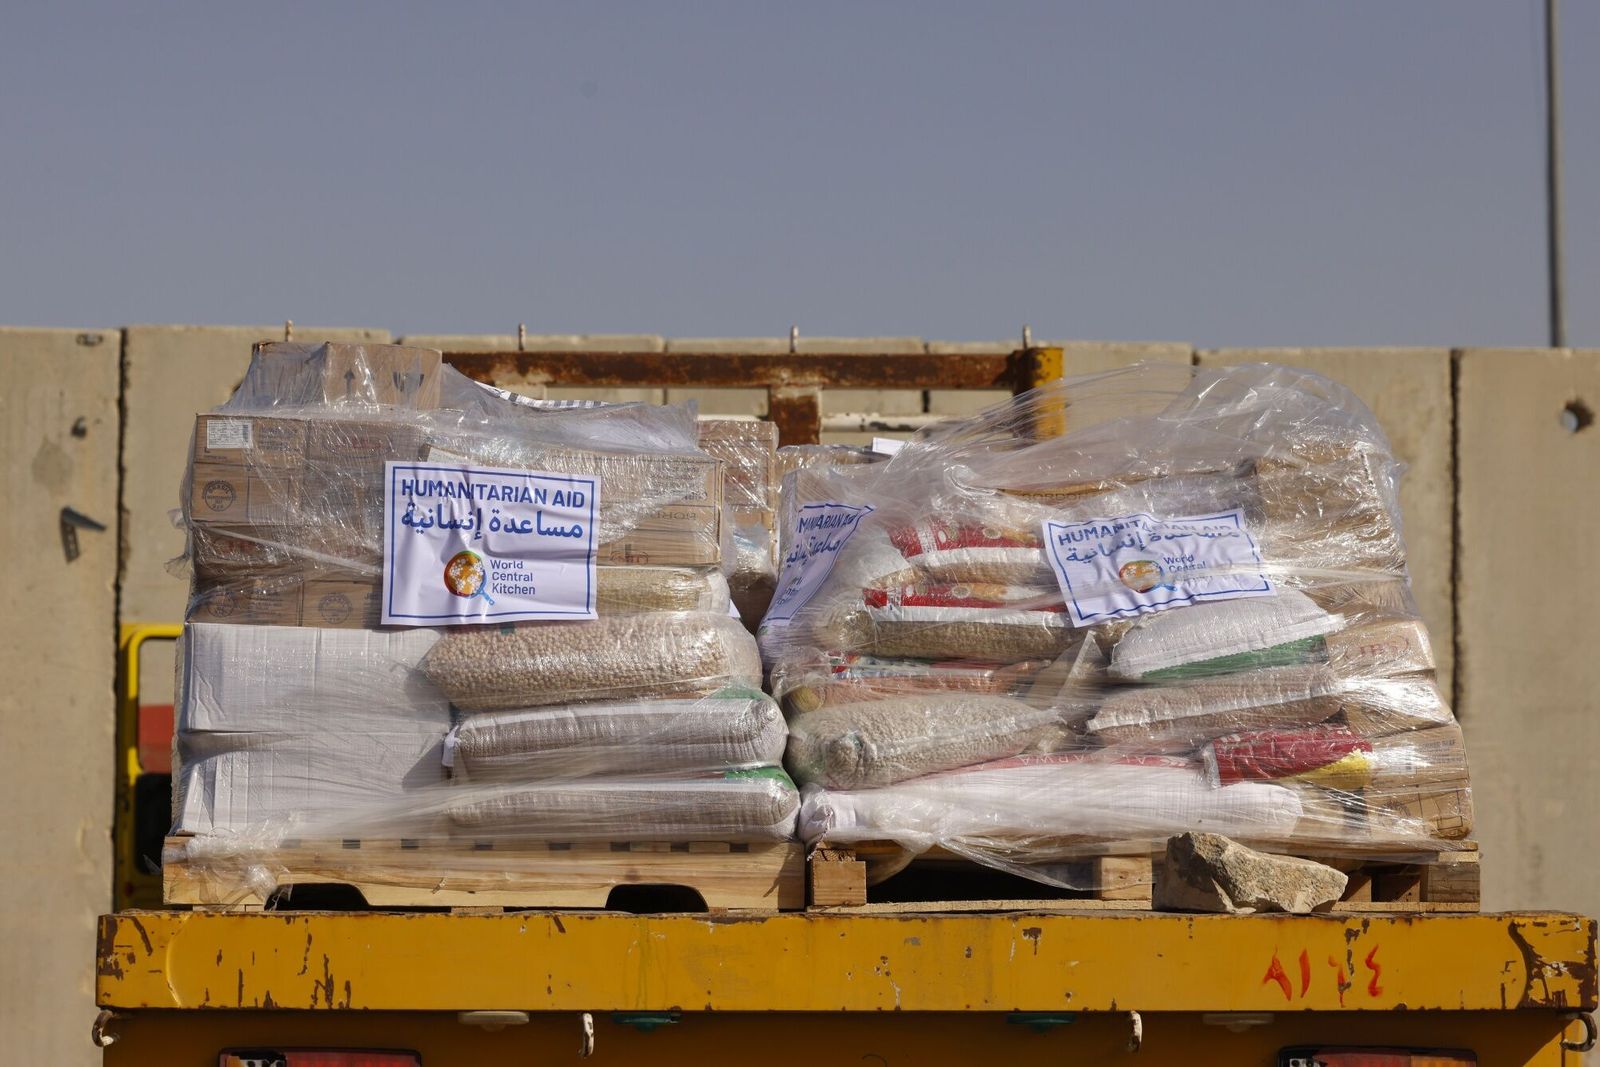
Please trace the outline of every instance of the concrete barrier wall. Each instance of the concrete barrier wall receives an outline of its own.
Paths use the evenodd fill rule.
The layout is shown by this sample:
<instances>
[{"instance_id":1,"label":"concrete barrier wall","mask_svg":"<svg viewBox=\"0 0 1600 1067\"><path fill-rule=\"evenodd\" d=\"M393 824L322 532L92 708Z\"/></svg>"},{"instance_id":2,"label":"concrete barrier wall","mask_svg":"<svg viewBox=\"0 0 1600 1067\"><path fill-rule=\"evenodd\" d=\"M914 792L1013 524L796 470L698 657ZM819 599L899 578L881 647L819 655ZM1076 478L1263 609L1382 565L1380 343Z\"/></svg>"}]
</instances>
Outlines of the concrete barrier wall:
<instances>
[{"instance_id":1,"label":"concrete barrier wall","mask_svg":"<svg viewBox=\"0 0 1600 1067\"><path fill-rule=\"evenodd\" d=\"M0 651L0 719L15 742L15 773L1 784L14 829L6 842L24 877L0 883L0 1033L28 1035L17 1053L26 1062L87 1063L92 917L109 904L115 622L181 619L186 586L165 567L183 544L167 515L176 506L193 414L223 401L241 376L251 342L281 335L280 327L143 326L117 331L0 330L0 361L11 376L0 398L8 447L3 483L17 506L1 527L6 558L31 562L0 574L8 604L44 604ZM1600 874L1592 846L1600 839L1600 787L1591 769L1600 732L1600 656L1591 652L1591 605L1600 601L1593 499L1600 462L1600 351L1301 348L1195 351L1189 345L1073 342L1064 347L1067 374L1093 373L1142 360L1217 365L1263 359L1305 366L1343 382L1372 407L1410 469L1401 492L1414 584L1469 736L1488 908L1561 907L1600 913ZM530 348L787 351L788 339L667 339L652 335L535 335ZM827 409L960 414L1004 397L936 390L834 395ZM760 390L559 390L618 399L698 399L706 411L759 415L766 400ZM68 564L60 548L59 511L65 505L109 524L107 534L81 533L79 558ZM902 338L816 339L803 347L866 350L896 344L959 353L969 344ZM515 349L514 335L408 336L410 342L449 348ZM385 329L301 329L296 338L388 340ZM165 664L146 664L158 686ZM120 491L122 552L115 541Z\"/></svg>"},{"instance_id":2,"label":"concrete barrier wall","mask_svg":"<svg viewBox=\"0 0 1600 1067\"><path fill-rule=\"evenodd\" d=\"M0 330L0 430L6 461L0 468L0 561L0 601L7 613L0 654L0 737L4 738L6 772L0 775L4 877L0 877L0 1062L87 1066L101 1060L87 1038L93 1009L95 915L110 907L113 771L120 335L116 330ZM75 551L63 544L63 509L103 525L103 531L77 527Z\"/></svg>"},{"instance_id":3,"label":"concrete barrier wall","mask_svg":"<svg viewBox=\"0 0 1600 1067\"><path fill-rule=\"evenodd\" d=\"M1595 765L1600 747L1600 651L1596 647L1600 598L1600 427L1590 423L1600 406L1600 350L1467 350L1459 353L1456 408L1459 500L1457 701L1472 764L1477 831L1485 853L1483 872L1486 907L1548 906L1600 914L1600 776Z\"/></svg>"}]
</instances>

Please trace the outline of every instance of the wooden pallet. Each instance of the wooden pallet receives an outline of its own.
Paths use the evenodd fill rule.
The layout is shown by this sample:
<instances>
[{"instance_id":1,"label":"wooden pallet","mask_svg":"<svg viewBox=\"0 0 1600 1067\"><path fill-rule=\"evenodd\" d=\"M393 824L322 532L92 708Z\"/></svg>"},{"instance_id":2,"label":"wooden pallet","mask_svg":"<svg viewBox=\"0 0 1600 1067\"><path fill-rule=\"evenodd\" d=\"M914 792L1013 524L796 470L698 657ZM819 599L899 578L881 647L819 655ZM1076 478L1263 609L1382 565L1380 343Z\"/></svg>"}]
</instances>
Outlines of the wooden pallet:
<instances>
[{"instance_id":1,"label":"wooden pallet","mask_svg":"<svg viewBox=\"0 0 1600 1067\"><path fill-rule=\"evenodd\" d=\"M656 843L445 842L396 840L289 841L265 854L243 860L193 861L183 856L189 837L168 837L162 876L165 903L245 910L294 900L295 888L349 886L369 908L446 907L460 909L605 908L620 887L642 887L628 899L632 910L680 910L687 893L695 894L706 910L764 912L802 909L805 901L804 850L799 843L737 844L714 842ZM652 899L671 901L667 906L650 907ZM244 863L249 862L253 876L247 878ZM655 899L645 889L661 891Z\"/></svg>"},{"instance_id":2,"label":"wooden pallet","mask_svg":"<svg viewBox=\"0 0 1600 1067\"><path fill-rule=\"evenodd\" d=\"M1115 846L1082 859L1082 882L1100 887L1090 892L1059 891L1012 876L986 871L974 863L936 851L907 864L896 846L876 842L847 847L818 846L807 864L808 907L813 910L870 913L1005 911L1150 911L1154 876L1162 854L1119 852ZM1423 913L1478 912L1480 896L1479 852L1474 842L1460 842L1455 849L1433 853L1366 857L1310 856L1345 871L1350 878L1344 898L1331 907L1333 913ZM954 876L1000 886L1007 895L938 895ZM869 887L869 869L892 872L879 884Z\"/></svg>"}]
</instances>

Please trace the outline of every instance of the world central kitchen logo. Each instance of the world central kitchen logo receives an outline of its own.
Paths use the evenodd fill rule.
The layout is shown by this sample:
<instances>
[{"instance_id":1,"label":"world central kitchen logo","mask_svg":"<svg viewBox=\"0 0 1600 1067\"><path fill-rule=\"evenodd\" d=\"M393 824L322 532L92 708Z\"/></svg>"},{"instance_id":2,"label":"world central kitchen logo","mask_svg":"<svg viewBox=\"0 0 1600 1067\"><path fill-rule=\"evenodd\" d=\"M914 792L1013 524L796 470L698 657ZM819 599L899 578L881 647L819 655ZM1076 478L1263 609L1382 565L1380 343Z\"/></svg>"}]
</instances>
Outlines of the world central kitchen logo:
<instances>
[{"instance_id":1,"label":"world central kitchen logo","mask_svg":"<svg viewBox=\"0 0 1600 1067\"><path fill-rule=\"evenodd\" d=\"M1123 564L1118 571L1118 577L1123 584L1136 592L1146 593L1164 584L1165 573L1160 563L1147 559L1139 559Z\"/></svg>"},{"instance_id":2,"label":"world central kitchen logo","mask_svg":"<svg viewBox=\"0 0 1600 1067\"><path fill-rule=\"evenodd\" d=\"M446 590L454 596L469 599L481 595L492 606L494 601L487 591L487 571L481 556L469 550L464 550L457 553L446 562L443 572L443 583Z\"/></svg>"}]
</instances>

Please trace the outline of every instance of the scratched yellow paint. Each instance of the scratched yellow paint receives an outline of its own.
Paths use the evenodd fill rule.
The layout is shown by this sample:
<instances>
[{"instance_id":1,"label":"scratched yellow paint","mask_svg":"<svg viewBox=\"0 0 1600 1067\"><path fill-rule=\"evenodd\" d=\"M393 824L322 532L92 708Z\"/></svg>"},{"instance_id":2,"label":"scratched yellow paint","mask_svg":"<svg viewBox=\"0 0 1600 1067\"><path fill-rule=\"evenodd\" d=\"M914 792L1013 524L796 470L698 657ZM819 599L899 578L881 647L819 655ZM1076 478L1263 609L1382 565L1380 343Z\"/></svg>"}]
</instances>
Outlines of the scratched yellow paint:
<instances>
[{"instance_id":1,"label":"scratched yellow paint","mask_svg":"<svg viewBox=\"0 0 1600 1067\"><path fill-rule=\"evenodd\" d=\"M884 916L784 915L766 920L578 913L528 913L494 916L375 913L244 914L133 912L101 919L99 1004L119 1008L279 1008L444 1011L492 1009L543 1011L1058 1011L1231 1012L1546 1009L1591 1010L1595 1007L1594 920L1556 914L1323 917L1032 914Z\"/></svg>"}]
</instances>

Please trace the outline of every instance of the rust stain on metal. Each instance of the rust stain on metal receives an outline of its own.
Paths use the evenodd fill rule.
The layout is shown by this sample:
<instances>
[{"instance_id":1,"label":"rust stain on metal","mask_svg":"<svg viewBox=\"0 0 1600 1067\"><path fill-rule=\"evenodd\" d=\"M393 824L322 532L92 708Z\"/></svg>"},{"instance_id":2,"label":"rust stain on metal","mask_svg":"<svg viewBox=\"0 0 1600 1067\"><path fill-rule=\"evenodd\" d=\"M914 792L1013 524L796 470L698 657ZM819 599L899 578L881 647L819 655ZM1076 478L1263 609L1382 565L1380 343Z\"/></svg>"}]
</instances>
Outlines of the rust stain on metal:
<instances>
[{"instance_id":1,"label":"rust stain on metal","mask_svg":"<svg viewBox=\"0 0 1600 1067\"><path fill-rule=\"evenodd\" d=\"M1043 932L1041 927L1035 926L1025 928L1020 931L1021 936L1032 943L1034 956L1038 955L1039 947Z\"/></svg>"},{"instance_id":2,"label":"rust stain on metal","mask_svg":"<svg viewBox=\"0 0 1600 1067\"><path fill-rule=\"evenodd\" d=\"M815 443L820 435L820 406L816 392L821 388L897 389L1007 389L1018 393L1033 386L1040 374L1042 351L1037 349L956 354L857 352L772 354L671 352L545 352L465 351L444 353L444 360L469 378L494 385L570 386L595 388L692 386L712 388L767 388L769 396L768 418L780 427L780 445Z\"/></svg>"},{"instance_id":3,"label":"rust stain on metal","mask_svg":"<svg viewBox=\"0 0 1600 1067\"><path fill-rule=\"evenodd\" d=\"M1579 1005L1593 1005L1597 995L1597 980L1594 942L1590 942L1581 961L1547 960L1527 936L1529 930L1542 930L1551 924L1543 922L1523 922L1511 918L1506 926L1508 936L1517 948L1523 962L1524 982L1522 996L1517 1006L1521 1008L1566 1008L1571 1006L1566 989L1552 986L1552 981L1564 979L1577 985L1577 1000Z\"/></svg>"},{"instance_id":4,"label":"rust stain on metal","mask_svg":"<svg viewBox=\"0 0 1600 1067\"><path fill-rule=\"evenodd\" d=\"M324 966L322 980L314 980L313 985L311 1003L312 1008L317 1007L319 991L328 1009L335 1006L333 997L335 981L331 968L331 957L325 954L323 960Z\"/></svg>"},{"instance_id":5,"label":"rust stain on metal","mask_svg":"<svg viewBox=\"0 0 1600 1067\"><path fill-rule=\"evenodd\" d=\"M145 928L138 918L129 915L127 921L133 927L139 935L147 955L153 953L153 947L149 936Z\"/></svg>"},{"instance_id":6,"label":"rust stain on metal","mask_svg":"<svg viewBox=\"0 0 1600 1067\"><path fill-rule=\"evenodd\" d=\"M508 381L530 384L597 387L682 386L721 388L806 385L872 389L983 388L1027 388L1037 361L1037 353L996 351L983 353L949 354L860 352L771 354L670 352L467 352L445 352L443 360L468 377L496 385Z\"/></svg>"},{"instance_id":7,"label":"rust stain on metal","mask_svg":"<svg viewBox=\"0 0 1600 1067\"><path fill-rule=\"evenodd\" d=\"M124 974L121 957L116 945L116 933L119 921L114 917L103 917L97 931L96 962L96 972L98 977L122 978Z\"/></svg>"},{"instance_id":8,"label":"rust stain on metal","mask_svg":"<svg viewBox=\"0 0 1600 1067\"><path fill-rule=\"evenodd\" d=\"M778 428L780 446L816 443L820 437L821 410L819 393L815 387L803 388L773 386L768 391L768 417Z\"/></svg>"}]
</instances>

